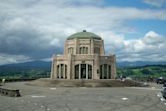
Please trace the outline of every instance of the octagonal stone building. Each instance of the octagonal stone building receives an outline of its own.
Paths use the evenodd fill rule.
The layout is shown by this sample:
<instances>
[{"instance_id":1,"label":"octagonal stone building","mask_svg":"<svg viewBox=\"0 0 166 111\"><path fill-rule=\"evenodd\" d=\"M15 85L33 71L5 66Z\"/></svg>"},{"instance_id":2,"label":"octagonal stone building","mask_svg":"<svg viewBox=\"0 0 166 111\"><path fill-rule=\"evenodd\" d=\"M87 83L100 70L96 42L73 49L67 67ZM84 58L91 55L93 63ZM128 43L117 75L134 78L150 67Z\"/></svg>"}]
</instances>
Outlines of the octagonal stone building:
<instances>
[{"instance_id":1,"label":"octagonal stone building","mask_svg":"<svg viewBox=\"0 0 166 111\"><path fill-rule=\"evenodd\" d=\"M62 55L53 55L53 58L51 72L51 78L54 79L115 79L116 75L116 65L115 67L116 61L116 57L115 55L111 55L107 56L105 54L104 47L104 43L103 39L99 36L95 34L90 32L86 32L86 30L83 30L83 32L79 32L72 35L68 37L64 45L64 54Z\"/></svg>"}]
</instances>

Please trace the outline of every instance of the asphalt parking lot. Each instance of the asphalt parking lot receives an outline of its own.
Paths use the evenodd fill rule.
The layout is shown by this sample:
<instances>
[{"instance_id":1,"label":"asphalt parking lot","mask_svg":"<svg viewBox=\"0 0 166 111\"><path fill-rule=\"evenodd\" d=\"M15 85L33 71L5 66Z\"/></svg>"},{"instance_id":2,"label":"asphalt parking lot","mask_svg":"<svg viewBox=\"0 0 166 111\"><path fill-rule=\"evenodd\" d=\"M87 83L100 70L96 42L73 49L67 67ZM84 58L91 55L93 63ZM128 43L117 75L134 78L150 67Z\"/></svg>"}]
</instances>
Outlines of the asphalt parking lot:
<instances>
[{"instance_id":1,"label":"asphalt parking lot","mask_svg":"<svg viewBox=\"0 0 166 111\"><path fill-rule=\"evenodd\" d=\"M20 89L22 97L10 97L0 96L0 111L166 111L166 101L161 99L160 98L160 87L162 87L155 84L150 87L146 88L140 87L136 87L114 88L88 88L84 87L74 88L73 87L69 88L44 87L32 86L25 85L25 83L23 82L17 82L13 83L9 83L5 84L5 87L9 87L13 88Z\"/></svg>"}]
</instances>

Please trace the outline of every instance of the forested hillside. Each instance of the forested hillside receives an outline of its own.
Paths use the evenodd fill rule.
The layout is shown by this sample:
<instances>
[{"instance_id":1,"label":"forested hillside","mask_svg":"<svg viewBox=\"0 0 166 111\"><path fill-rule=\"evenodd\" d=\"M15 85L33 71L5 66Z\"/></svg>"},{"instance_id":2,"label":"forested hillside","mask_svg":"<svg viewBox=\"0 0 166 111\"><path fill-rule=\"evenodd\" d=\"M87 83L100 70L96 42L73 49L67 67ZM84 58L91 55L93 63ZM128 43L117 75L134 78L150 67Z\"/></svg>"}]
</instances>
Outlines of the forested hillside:
<instances>
[{"instance_id":1,"label":"forested hillside","mask_svg":"<svg viewBox=\"0 0 166 111\"><path fill-rule=\"evenodd\" d=\"M8 65L0 66L0 79L4 78L11 79L30 79L37 78L50 77L51 63L51 62L36 61L34 62L23 63L12 65ZM118 67L117 70L117 75L120 76L120 75L132 77L149 77L154 78L162 76L165 76L166 78L166 65L156 65L138 66L139 67L133 66L127 66L126 64L126 67Z\"/></svg>"},{"instance_id":2,"label":"forested hillside","mask_svg":"<svg viewBox=\"0 0 166 111\"><path fill-rule=\"evenodd\" d=\"M46 62L37 61L33 62L22 63L16 64L12 64L1 66L0 67L0 78L15 79L24 79L24 78L28 79L37 78L48 77L50 76L50 72L51 64L50 62Z\"/></svg>"},{"instance_id":3,"label":"forested hillside","mask_svg":"<svg viewBox=\"0 0 166 111\"><path fill-rule=\"evenodd\" d=\"M165 76L166 78L166 65L147 65L147 66L131 67L118 68L117 70L117 74L120 75L128 76L133 77L153 77L157 78L155 77Z\"/></svg>"}]
</instances>

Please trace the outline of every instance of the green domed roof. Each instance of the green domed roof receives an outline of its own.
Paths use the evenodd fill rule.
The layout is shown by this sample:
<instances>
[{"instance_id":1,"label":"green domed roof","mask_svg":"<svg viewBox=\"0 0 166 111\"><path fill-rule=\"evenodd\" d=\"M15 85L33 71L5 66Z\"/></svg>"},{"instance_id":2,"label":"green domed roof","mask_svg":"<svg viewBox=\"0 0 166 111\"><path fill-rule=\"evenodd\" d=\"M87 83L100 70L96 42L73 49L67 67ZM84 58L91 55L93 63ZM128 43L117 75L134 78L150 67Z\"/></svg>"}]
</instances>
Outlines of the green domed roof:
<instances>
[{"instance_id":1,"label":"green domed roof","mask_svg":"<svg viewBox=\"0 0 166 111\"><path fill-rule=\"evenodd\" d=\"M66 39L68 40L77 38L78 39L97 39L101 40L101 37L95 34L90 32L86 32L86 30L83 30L83 32L79 32L71 35Z\"/></svg>"}]
</instances>

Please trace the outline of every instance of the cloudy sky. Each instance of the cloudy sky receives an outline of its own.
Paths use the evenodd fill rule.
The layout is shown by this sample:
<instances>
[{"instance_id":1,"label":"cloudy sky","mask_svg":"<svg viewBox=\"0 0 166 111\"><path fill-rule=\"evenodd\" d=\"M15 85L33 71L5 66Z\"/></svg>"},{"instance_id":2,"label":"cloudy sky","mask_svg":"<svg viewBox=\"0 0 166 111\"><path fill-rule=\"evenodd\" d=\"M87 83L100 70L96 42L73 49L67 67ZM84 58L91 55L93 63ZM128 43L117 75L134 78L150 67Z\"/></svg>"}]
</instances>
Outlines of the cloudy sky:
<instances>
[{"instance_id":1,"label":"cloudy sky","mask_svg":"<svg viewBox=\"0 0 166 111\"><path fill-rule=\"evenodd\" d=\"M53 54L63 54L63 45L66 38L70 35L76 32L79 32L85 29L90 32L100 35L105 41L105 48L106 54L116 54L117 58L117 61L166 61L166 0L1 0L0 5L0 65L5 64L24 62L28 61L37 60L49 60Z\"/></svg>"}]
</instances>

